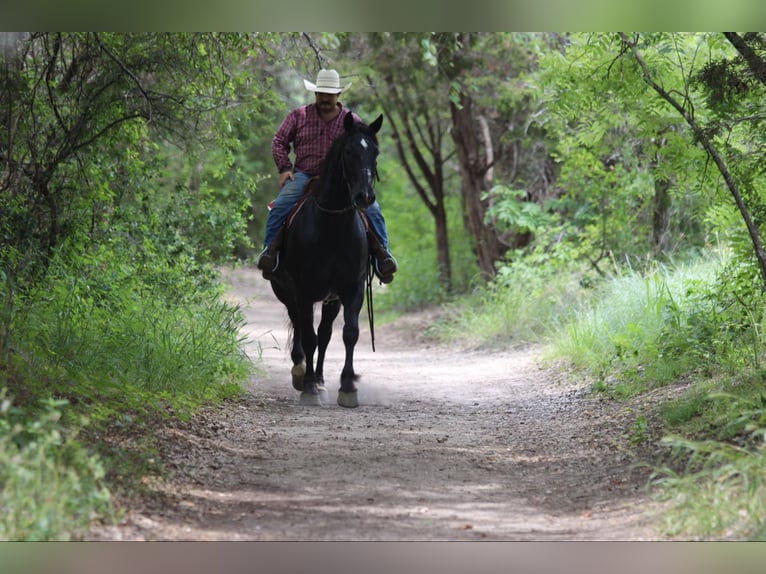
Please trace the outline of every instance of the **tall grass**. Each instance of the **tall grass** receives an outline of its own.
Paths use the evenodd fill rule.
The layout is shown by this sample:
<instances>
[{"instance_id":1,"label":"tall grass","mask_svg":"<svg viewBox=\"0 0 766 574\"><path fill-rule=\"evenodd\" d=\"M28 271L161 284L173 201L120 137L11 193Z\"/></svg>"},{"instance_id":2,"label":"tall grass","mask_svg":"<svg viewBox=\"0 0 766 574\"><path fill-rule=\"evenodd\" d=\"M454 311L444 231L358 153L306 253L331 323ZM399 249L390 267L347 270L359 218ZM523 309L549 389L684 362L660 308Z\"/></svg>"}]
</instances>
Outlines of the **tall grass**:
<instances>
[{"instance_id":1,"label":"tall grass","mask_svg":"<svg viewBox=\"0 0 766 574\"><path fill-rule=\"evenodd\" d=\"M655 472L653 478L657 499L671 504L664 518L665 528L670 535L689 537L697 539L766 539L766 448L763 444L764 428L759 428L752 431L758 438L755 448L748 448L717 440L691 440L680 437L669 437L663 441L665 445L685 453L688 461L685 469L680 472L665 466Z\"/></svg>"},{"instance_id":2,"label":"tall grass","mask_svg":"<svg viewBox=\"0 0 766 574\"><path fill-rule=\"evenodd\" d=\"M715 328L714 299L711 295L725 261L719 254L676 266L658 265L648 272L638 273L630 269L599 284L586 300L571 311L569 317L551 337L552 355L565 358L574 365L596 375L598 388L605 389L609 379L618 380L618 392L635 392L672 381L682 373L697 367L701 356L710 351L710 341L703 341Z\"/></svg>"},{"instance_id":3,"label":"tall grass","mask_svg":"<svg viewBox=\"0 0 766 574\"><path fill-rule=\"evenodd\" d=\"M6 356L0 362L0 388L7 388L5 412L0 412L0 539L53 539L77 538L95 514L109 513L106 485L131 488L151 457L151 422L169 416L188 417L200 404L239 394L253 366L244 352L242 329L245 320L239 308L223 301L212 273L190 259L153 257L149 266L143 253L99 251L76 257L56 257L37 287L15 292L12 310L4 319L8 335ZM102 441L107 436L129 436L118 445ZM77 432L92 444L80 445ZM1 292L12 293L13 286L7 284Z\"/></svg>"},{"instance_id":4,"label":"tall grass","mask_svg":"<svg viewBox=\"0 0 766 574\"><path fill-rule=\"evenodd\" d=\"M447 340L459 339L477 345L495 346L509 344L520 344L544 341L566 315L574 304L582 299L583 293L579 283L580 274L570 273L548 274L528 265L519 264L501 269L497 277L490 284L476 288L472 295L446 307L452 310L448 317L435 331L440 338Z\"/></svg>"},{"instance_id":5,"label":"tall grass","mask_svg":"<svg viewBox=\"0 0 766 574\"><path fill-rule=\"evenodd\" d=\"M239 385L250 372L251 362L244 353L241 329L245 320L239 308L221 300L217 289L199 287L182 295L170 289L157 289L155 281L148 284L130 273L131 269L101 261L110 280L104 282L102 274L94 278L92 266L53 269L42 287L27 297L22 308L18 310L14 324L16 359L27 383L35 387L41 396L51 392L93 406L92 416L128 408L160 410L165 402L180 405L187 401L200 401L238 392ZM167 269L162 281L168 281L177 270ZM189 281L184 277L178 277L178 282Z\"/></svg>"}]
</instances>

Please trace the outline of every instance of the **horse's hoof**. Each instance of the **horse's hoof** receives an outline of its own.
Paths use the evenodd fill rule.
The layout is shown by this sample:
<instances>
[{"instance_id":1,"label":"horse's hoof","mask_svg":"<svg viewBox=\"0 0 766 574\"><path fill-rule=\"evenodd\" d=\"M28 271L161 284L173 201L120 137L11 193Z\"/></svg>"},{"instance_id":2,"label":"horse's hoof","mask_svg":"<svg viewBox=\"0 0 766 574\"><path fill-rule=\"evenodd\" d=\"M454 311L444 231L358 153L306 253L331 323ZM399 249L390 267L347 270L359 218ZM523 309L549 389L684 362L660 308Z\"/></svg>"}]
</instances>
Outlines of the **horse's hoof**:
<instances>
[{"instance_id":1,"label":"horse's hoof","mask_svg":"<svg viewBox=\"0 0 766 574\"><path fill-rule=\"evenodd\" d=\"M354 408L359 406L358 398L356 391L351 392L339 391L337 401L340 406L348 408Z\"/></svg>"},{"instance_id":2,"label":"horse's hoof","mask_svg":"<svg viewBox=\"0 0 766 574\"><path fill-rule=\"evenodd\" d=\"M320 394L316 393L302 392L300 396L300 404L304 406L322 406L322 402L320 398Z\"/></svg>"},{"instance_id":3,"label":"horse's hoof","mask_svg":"<svg viewBox=\"0 0 766 574\"><path fill-rule=\"evenodd\" d=\"M302 362L293 366L291 371L292 377L292 384L295 390L302 391L304 387L304 379L306 371L306 367L305 362Z\"/></svg>"}]
</instances>

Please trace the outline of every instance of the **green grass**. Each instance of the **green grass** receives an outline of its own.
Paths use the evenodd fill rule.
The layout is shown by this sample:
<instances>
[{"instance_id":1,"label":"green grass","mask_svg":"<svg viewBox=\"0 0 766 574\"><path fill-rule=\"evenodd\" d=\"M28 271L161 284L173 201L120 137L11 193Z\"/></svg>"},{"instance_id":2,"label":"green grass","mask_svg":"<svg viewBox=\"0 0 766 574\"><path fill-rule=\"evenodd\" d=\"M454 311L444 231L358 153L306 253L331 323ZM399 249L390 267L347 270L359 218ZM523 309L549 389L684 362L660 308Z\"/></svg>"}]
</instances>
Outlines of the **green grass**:
<instances>
[{"instance_id":1,"label":"green grass","mask_svg":"<svg viewBox=\"0 0 766 574\"><path fill-rule=\"evenodd\" d=\"M168 402L175 408L201 401L230 396L248 376L252 363L244 353L241 331L244 319L240 309L221 300L216 289L200 289L191 297L181 297L142 283L131 276L114 273L109 285L99 285L86 269L54 274L39 291L32 294L16 315L13 360L26 383L40 395L55 392L77 404L91 406L90 416L98 416L99 410L121 412L126 409L163 410Z\"/></svg>"},{"instance_id":2,"label":"green grass","mask_svg":"<svg viewBox=\"0 0 766 574\"><path fill-rule=\"evenodd\" d=\"M659 500L671 503L670 508L664 517L666 531L672 536L694 539L764 539L766 523L766 448L762 445L764 429L756 431L761 443L754 448L746 448L730 443L714 440L689 440L676 437L668 437L663 441L666 446L685 453L688 467L679 472L667 466L656 471L653 480L654 490Z\"/></svg>"},{"instance_id":3,"label":"green grass","mask_svg":"<svg viewBox=\"0 0 766 574\"><path fill-rule=\"evenodd\" d=\"M520 265L504 269L495 281L486 286L475 289L471 294L445 306L449 312L434 330L440 339L447 341L457 339L479 346L501 346L509 344L520 344L544 341L569 312L573 302L581 300L583 293L579 283L579 275L574 273L543 274L531 267Z\"/></svg>"},{"instance_id":4,"label":"green grass","mask_svg":"<svg viewBox=\"0 0 766 574\"><path fill-rule=\"evenodd\" d=\"M202 405L242 394L242 386L254 368L245 352L241 328L245 321L240 309L221 300L219 288L204 269L176 262L144 269L129 258L101 252L92 257L73 261L54 260L45 279L35 289L13 294L11 284L1 285L7 305L0 369L0 388L5 388L0 423L0 478L2 486L0 537L9 540L55 540L80 538L93 518L111 519L110 492L136 490L141 475L163 472L154 455L153 430L168 417L186 418Z\"/></svg>"},{"instance_id":5,"label":"green grass","mask_svg":"<svg viewBox=\"0 0 766 574\"><path fill-rule=\"evenodd\" d=\"M641 274L628 270L625 274L613 277L599 285L585 303L572 312L569 319L551 338L553 356L564 357L577 367L595 374L595 388L619 396L628 396L676 380L681 374L693 371L710 358L711 347L707 335L715 329L715 316L711 311L712 299L708 297L709 290L716 282L722 263L719 259L713 258L673 267L658 266L649 273Z\"/></svg>"},{"instance_id":6,"label":"green grass","mask_svg":"<svg viewBox=\"0 0 766 574\"><path fill-rule=\"evenodd\" d=\"M685 539L729 539L764 540L766 534L766 373L751 368L735 373L724 371L713 377L698 376L686 393L662 405L661 412L664 430L665 463L656 470L652 479L652 491L659 500L668 503L668 511L664 517L664 528L669 535Z\"/></svg>"}]
</instances>

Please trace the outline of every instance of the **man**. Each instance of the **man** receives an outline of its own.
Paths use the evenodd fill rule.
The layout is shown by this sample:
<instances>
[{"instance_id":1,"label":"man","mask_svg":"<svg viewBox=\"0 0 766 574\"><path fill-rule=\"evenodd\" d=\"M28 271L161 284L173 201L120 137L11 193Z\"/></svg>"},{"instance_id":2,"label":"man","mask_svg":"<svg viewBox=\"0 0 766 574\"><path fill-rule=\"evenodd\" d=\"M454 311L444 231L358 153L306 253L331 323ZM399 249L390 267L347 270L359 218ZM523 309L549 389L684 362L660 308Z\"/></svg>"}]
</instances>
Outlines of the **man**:
<instances>
[{"instance_id":1,"label":"man","mask_svg":"<svg viewBox=\"0 0 766 574\"><path fill-rule=\"evenodd\" d=\"M349 88L351 84L341 87L338 71L322 69L318 72L316 84L304 79L306 89L315 93L315 103L302 106L290 112L275 133L272 143L272 155L279 173L278 183L280 190L267 219L264 248L257 261L257 267L262 270L265 278L269 279L279 264L279 251L282 239L282 226L289 212L303 194L305 186L312 177L320 174L323 161L334 140L343 133L343 118L346 112L338 99L340 94ZM373 232L370 237L370 245L373 256L375 273L383 283L391 282L398 263L388 249L388 239L384 220L379 205L376 201L365 210ZM291 146L295 156L295 162L290 161ZM353 114L355 121L361 121L357 115Z\"/></svg>"}]
</instances>

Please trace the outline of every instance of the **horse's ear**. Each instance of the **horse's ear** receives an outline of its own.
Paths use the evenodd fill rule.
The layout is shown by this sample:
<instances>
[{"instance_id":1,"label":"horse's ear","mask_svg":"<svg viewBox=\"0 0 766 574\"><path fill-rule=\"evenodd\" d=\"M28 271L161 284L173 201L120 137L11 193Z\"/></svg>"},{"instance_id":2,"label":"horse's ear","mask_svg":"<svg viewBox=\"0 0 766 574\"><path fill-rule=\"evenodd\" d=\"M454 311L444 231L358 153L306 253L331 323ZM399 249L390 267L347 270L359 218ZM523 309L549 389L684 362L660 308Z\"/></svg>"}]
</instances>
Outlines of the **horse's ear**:
<instances>
[{"instance_id":1,"label":"horse's ear","mask_svg":"<svg viewBox=\"0 0 766 574\"><path fill-rule=\"evenodd\" d=\"M352 112L348 111L350 112L347 112L344 118L344 129L347 131L351 130L355 122Z\"/></svg>"},{"instance_id":2,"label":"horse's ear","mask_svg":"<svg viewBox=\"0 0 766 574\"><path fill-rule=\"evenodd\" d=\"M381 114L369 125L370 129L375 133L377 133L380 129L382 125L383 119L383 115Z\"/></svg>"}]
</instances>

